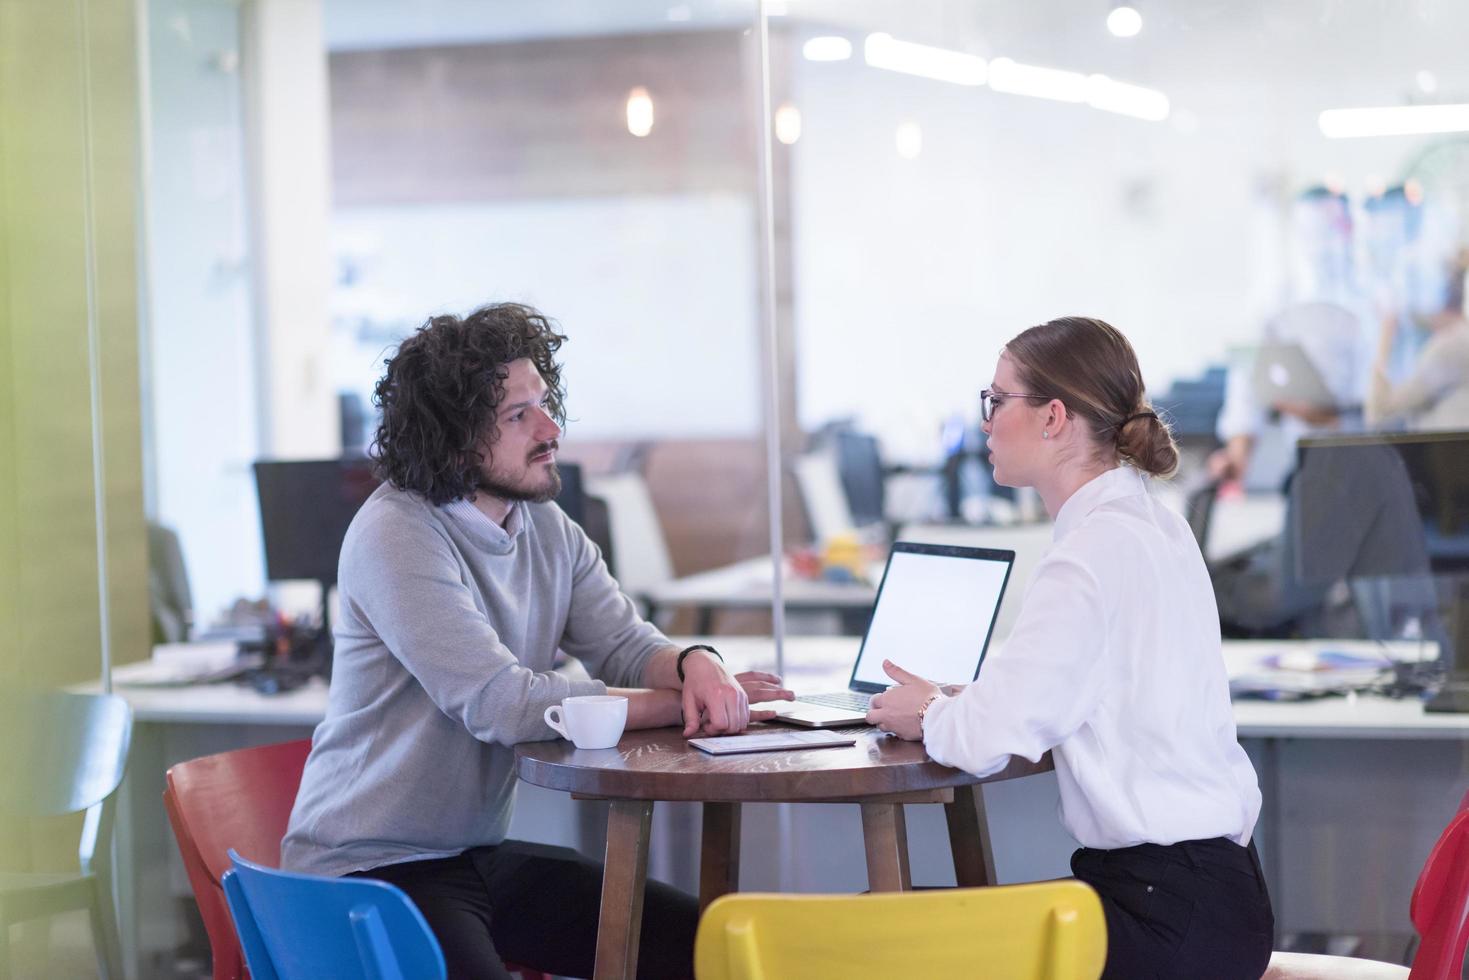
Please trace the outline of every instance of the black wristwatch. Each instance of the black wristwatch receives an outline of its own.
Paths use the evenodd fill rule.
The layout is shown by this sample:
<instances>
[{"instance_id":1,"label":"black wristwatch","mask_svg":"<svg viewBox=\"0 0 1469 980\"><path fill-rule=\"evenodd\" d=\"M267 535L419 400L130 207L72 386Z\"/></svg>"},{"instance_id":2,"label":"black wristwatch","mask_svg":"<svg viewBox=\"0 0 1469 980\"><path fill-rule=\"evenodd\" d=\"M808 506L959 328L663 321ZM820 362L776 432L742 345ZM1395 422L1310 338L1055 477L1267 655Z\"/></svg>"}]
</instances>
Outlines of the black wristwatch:
<instances>
[{"instance_id":1,"label":"black wristwatch","mask_svg":"<svg viewBox=\"0 0 1469 980\"><path fill-rule=\"evenodd\" d=\"M696 644L684 648L678 655L676 663L676 670L679 681L683 683L685 679L683 663L686 657L693 652L701 650L708 652L723 662L723 658L714 647L705 644Z\"/></svg>"}]
</instances>

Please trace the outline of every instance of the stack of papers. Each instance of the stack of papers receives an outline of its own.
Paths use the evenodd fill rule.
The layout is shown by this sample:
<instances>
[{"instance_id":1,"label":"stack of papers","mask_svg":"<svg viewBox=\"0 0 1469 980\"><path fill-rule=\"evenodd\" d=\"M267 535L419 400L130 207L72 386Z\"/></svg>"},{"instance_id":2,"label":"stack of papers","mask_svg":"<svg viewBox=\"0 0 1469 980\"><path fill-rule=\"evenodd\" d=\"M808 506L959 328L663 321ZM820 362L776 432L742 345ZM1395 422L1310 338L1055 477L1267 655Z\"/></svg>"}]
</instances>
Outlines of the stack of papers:
<instances>
[{"instance_id":1,"label":"stack of papers","mask_svg":"<svg viewBox=\"0 0 1469 980\"><path fill-rule=\"evenodd\" d=\"M241 658L234 640L216 642L163 644L155 646L151 660L118 668L113 675L114 683L124 686L182 686L228 679L253 666L258 666L261 659L258 654L252 658Z\"/></svg>"},{"instance_id":2,"label":"stack of papers","mask_svg":"<svg viewBox=\"0 0 1469 980\"><path fill-rule=\"evenodd\" d=\"M1275 700L1294 700L1338 694L1371 687L1380 682L1393 666L1393 661L1382 653L1355 653L1325 649L1318 651L1293 650L1262 658L1257 669L1230 678L1230 691L1233 698L1253 698Z\"/></svg>"}]
</instances>

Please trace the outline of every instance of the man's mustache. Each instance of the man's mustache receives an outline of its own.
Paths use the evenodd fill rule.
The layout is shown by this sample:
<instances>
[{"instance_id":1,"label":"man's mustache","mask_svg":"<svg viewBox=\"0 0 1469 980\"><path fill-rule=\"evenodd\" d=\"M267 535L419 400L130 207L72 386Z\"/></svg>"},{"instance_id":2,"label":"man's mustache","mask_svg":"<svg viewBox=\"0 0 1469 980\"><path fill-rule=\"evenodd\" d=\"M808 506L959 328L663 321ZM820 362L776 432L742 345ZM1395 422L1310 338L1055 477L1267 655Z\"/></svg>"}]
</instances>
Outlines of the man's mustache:
<instances>
[{"instance_id":1,"label":"man's mustache","mask_svg":"<svg viewBox=\"0 0 1469 980\"><path fill-rule=\"evenodd\" d=\"M559 449L559 441L555 440L540 444L534 448L528 455L528 460L536 457L550 451L554 451Z\"/></svg>"}]
</instances>

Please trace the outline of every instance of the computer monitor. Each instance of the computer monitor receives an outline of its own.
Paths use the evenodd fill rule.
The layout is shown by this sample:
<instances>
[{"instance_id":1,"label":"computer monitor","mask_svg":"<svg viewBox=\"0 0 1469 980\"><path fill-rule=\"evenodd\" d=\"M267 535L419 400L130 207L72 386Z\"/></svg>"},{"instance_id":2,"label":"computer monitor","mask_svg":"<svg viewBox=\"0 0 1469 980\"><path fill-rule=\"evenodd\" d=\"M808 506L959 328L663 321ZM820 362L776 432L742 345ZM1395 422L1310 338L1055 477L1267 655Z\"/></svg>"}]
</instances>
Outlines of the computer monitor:
<instances>
[{"instance_id":1,"label":"computer monitor","mask_svg":"<svg viewBox=\"0 0 1469 980\"><path fill-rule=\"evenodd\" d=\"M556 465L561 481L561 489L555 501L566 514L575 522L584 526L586 517L585 494L582 471L579 464L558 461Z\"/></svg>"},{"instance_id":2,"label":"computer monitor","mask_svg":"<svg viewBox=\"0 0 1469 980\"><path fill-rule=\"evenodd\" d=\"M323 460L259 461L254 464L268 581L309 580L319 582L322 592L321 605L322 641L330 643L328 592L336 583L338 563L343 539L356 512L380 483L366 457Z\"/></svg>"},{"instance_id":3,"label":"computer monitor","mask_svg":"<svg viewBox=\"0 0 1469 980\"><path fill-rule=\"evenodd\" d=\"M1292 483L1288 519L1296 570L1302 581L1379 578L1400 584L1394 602L1416 604L1426 617L1437 617L1439 588L1448 594L1450 629L1439 631L1447 642L1442 659L1451 672L1438 698L1429 704L1435 710L1469 710L1469 431L1337 435L1300 440L1297 467Z\"/></svg>"},{"instance_id":4,"label":"computer monitor","mask_svg":"<svg viewBox=\"0 0 1469 980\"><path fill-rule=\"evenodd\" d=\"M885 497L884 474L877 438L867 434L845 430L836 432L835 439L839 476L854 523L859 527L883 523L885 516Z\"/></svg>"},{"instance_id":5,"label":"computer monitor","mask_svg":"<svg viewBox=\"0 0 1469 980\"><path fill-rule=\"evenodd\" d=\"M257 461L254 466L258 492L267 576L270 581L315 580L327 587L335 585L341 545L353 516L380 483L373 473L371 462L363 457L327 460Z\"/></svg>"}]
</instances>

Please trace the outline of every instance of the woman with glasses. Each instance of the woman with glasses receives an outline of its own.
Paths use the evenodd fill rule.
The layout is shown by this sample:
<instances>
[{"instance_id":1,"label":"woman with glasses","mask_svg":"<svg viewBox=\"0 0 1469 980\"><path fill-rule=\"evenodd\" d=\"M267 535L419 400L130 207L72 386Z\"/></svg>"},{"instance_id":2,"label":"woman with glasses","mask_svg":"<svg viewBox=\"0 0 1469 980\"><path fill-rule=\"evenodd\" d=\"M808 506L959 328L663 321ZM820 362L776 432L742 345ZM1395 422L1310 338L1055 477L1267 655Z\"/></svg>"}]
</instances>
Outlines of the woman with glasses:
<instances>
[{"instance_id":1,"label":"woman with glasses","mask_svg":"<svg viewBox=\"0 0 1469 980\"><path fill-rule=\"evenodd\" d=\"M1071 856L1072 873L1099 892L1108 931L1107 978L1179 977L1258 978L1269 962L1273 933L1272 909L1251 837L1262 802L1257 777L1235 735L1214 595L1200 551L1186 522L1150 493L1151 478L1172 475L1179 457L1170 433L1148 402L1134 350L1120 332L1100 320L1069 316L1026 330L1005 346L981 403L996 482L1036 490L1055 523L1053 544L1032 575L1015 628L971 686L942 689L891 664L885 666L897 685L873 699L868 721L907 740L922 740L933 759L978 775L994 774L1015 754L1034 761L1050 750L1058 775L1061 822L1083 846Z\"/></svg>"}]
</instances>

